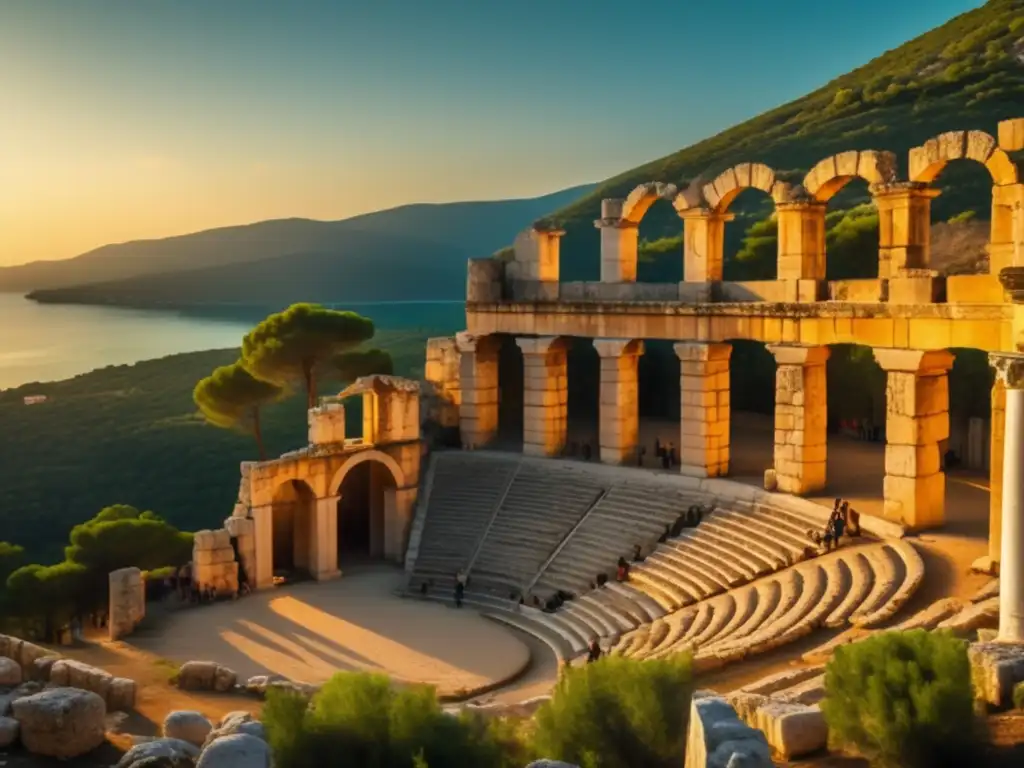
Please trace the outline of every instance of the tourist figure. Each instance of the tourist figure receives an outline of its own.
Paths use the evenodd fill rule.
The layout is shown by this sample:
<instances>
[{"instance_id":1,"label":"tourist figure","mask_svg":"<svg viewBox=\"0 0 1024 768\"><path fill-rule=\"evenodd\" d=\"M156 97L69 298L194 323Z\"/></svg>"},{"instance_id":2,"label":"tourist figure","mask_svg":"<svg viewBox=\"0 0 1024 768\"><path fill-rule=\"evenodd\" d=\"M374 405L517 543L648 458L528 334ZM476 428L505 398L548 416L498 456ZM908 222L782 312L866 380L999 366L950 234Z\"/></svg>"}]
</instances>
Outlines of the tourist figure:
<instances>
[{"instance_id":1,"label":"tourist figure","mask_svg":"<svg viewBox=\"0 0 1024 768\"><path fill-rule=\"evenodd\" d=\"M642 562L644 558L643 559L642 553L642 549L640 544L636 544L634 547L633 558L633 562Z\"/></svg>"},{"instance_id":2,"label":"tourist figure","mask_svg":"<svg viewBox=\"0 0 1024 768\"><path fill-rule=\"evenodd\" d=\"M602 652L597 638L595 637L590 641L588 648L587 663L589 664L597 661L601 658Z\"/></svg>"},{"instance_id":3,"label":"tourist figure","mask_svg":"<svg viewBox=\"0 0 1024 768\"><path fill-rule=\"evenodd\" d=\"M845 527L845 521L841 512L837 512L834 516L832 522L833 540L835 548L839 548L840 539L843 534Z\"/></svg>"},{"instance_id":4,"label":"tourist figure","mask_svg":"<svg viewBox=\"0 0 1024 768\"><path fill-rule=\"evenodd\" d=\"M624 582L628 580L629 570L629 565L624 557L620 557L617 566L617 573L616 577L618 582Z\"/></svg>"},{"instance_id":5,"label":"tourist figure","mask_svg":"<svg viewBox=\"0 0 1024 768\"><path fill-rule=\"evenodd\" d=\"M596 579L596 583L598 587L603 587L607 584L608 577L606 573L598 573Z\"/></svg>"},{"instance_id":6,"label":"tourist figure","mask_svg":"<svg viewBox=\"0 0 1024 768\"><path fill-rule=\"evenodd\" d=\"M456 574L455 595L455 603L457 608L461 608L462 606L465 589L468 581L468 578L464 570L460 569Z\"/></svg>"}]
</instances>

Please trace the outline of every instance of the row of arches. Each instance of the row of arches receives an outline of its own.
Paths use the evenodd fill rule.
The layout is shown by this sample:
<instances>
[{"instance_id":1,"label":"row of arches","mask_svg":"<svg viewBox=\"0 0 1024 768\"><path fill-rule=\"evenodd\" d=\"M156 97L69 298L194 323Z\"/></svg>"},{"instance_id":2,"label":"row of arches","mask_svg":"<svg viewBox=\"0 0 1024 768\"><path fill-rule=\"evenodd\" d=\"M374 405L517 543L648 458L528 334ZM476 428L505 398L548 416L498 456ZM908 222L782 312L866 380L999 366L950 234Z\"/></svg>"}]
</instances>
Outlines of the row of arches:
<instances>
[{"instance_id":1,"label":"row of arches","mask_svg":"<svg viewBox=\"0 0 1024 768\"><path fill-rule=\"evenodd\" d=\"M605 200L597 226L602 230L602 282L653 282L796 279L831 280L890 278L932 266L930 227L959 215L990 219L987 233L978 229L979 221L958 229L959 242L939 242L940 266L958 273L981 271L996 274L1011 263L1014 244L1014 208L1021 205L1021 169L991 135L978 131L945 132L910 151L908 180L899 179L895 154L871 150L841 152L821 160L800 179L758 163L742 163L725 170L708 183L694 182L684 189L658 182L639 185L622 200ZM951 163L962 168L950 176L960 186L991 189L991 200L965 200L955 193L935 207L943 214L935 221L932 200L942 192L935 183ZM759 196L763 204L745 205L741 221L732 226L734 203L741 197ZM662 209L651 227L656 234L640 239L640 227L654 206ZM970 234L972 252L961 259L964 231ZM683 218L683 238L671 234L678 219ZM660 257L683 249L684 260ZM954 256L959 260L951 266L945 262Z\"/></svg>"}]
</instances>

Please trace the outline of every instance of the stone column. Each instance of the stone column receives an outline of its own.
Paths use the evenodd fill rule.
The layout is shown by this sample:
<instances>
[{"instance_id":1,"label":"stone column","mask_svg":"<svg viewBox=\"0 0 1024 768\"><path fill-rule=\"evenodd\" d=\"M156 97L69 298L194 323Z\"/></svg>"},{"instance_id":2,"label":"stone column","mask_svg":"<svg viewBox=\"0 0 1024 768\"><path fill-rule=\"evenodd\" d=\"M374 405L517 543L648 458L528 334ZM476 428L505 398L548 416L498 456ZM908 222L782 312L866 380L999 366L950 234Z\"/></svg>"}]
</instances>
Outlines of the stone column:
<instances>
[{"instance_id":1,"label":"stone column","mask_svg":"<svg viewBox=\"0 0 1024 768\"><path fill-rule=\"evenodd\" d=\"M600 399L599 428L600 460L604 463L616 465L635 463L639 437L638 388L638 361L643 352L643 341L624 339L594 339L593 344L600 357Z\"/></svg>"},{"instance_id":2,"label":"stone column","mask_svg":"<svg viewBox=\"0 0 1024 768\"><path fill-rule=\"evenodd\" d=\"M415 506L418 490L417 485L412 487L396 489L385 496L385 534L384 555L386 559L401 564L404 560L408 543L408 538L415 512Z\"/></svg>"},{"instance_id":3,"label":"stone column","mask_svg":"<svg viewBox=\"0 0 1024 768\"><path fill-rule=\"evenodd\" d=\"M886 438L884 492L884 517L915 530L940 526L944 521L945 475L941 468L941 442L949 438L948 389L948 372L953 363L953 355L944 350L930 351L879 348L874 350L875 359L887 373L886 404Z\"/></svg>"},{"instance_id":4,"label":"stone column","mask_svg":"<svg viewBox=\"0 0 1024 768\"><path fill-rule=\"evenodd\" d=\"M601 231L601 283L635 282L637 274L638 246L638 224L621 218L623 201L619 199L604 199L602 203L602 217L594 222L594 226Z\"/></svg>"},{"instance_id":5,"label":"stone column","mask_svg":"<svg viewBox=\"0 0 1024 768\"><path fill-rule=\"evenodd\" d=\"M1020 258L1020 251L1024 237L1021 233L1021 224L1024 218L1024 184L1009 184L1011 185L993 186L989 251L989 272L997 276L1003 268L1018 265L1016 259Z\"/></svg>"},{"instance_id":6,"label":"stone column","mask_svg":"<svg viewBox=\"0 0 1024 768\"><path fill-rule=\"evenodd\" d=\"M728 474L730 454L730 377L729 360L732 348L730 344L681 342L673 345L680 362L681 415L680 420L680 473L701 477L716 477Z\"/></svg>"},{"instance_id":7,"label":"stone column","mask_svg":"<svg viewBox=\"0 0 1024 768\"><path fill-rule=\"evenodd\" d=\"M273 504L267 504L253 507L251 512L254 523L255 549L256 553L254 572L248 574L257 589L273 587Z\"/></svg>"},{"instance_id":8,"label":"stone column","mask_svg":"<svg viewBox=\"0 0 1024 768\"><path fill-rule=\"evenodd\" d=\"M456 335L456 342L460 355L460 372L461 402L459 414L460 435L463 447L472 449L483 447L493 440L498 430L499 404L499 346L496 339L489 337L476 337L464 332Z\"/></svg>"},{"instance_id":9,"label":"stone column","mask_svg":"<svg viewBox=\"0 0 1024 768\"><path fill-rule=\"evenodd\" d=\"M1024 642L1024 353L991 353L989 359L1005 389L1005 438L1002 467L1001 551L1000 559L1000 615L998 640L1008 642Z\"/></svg>"},{"instance_id":10,"label":"stone column","mask_svg":"<svg viewBox=\"0 0 1024 768\"><path fill-rule=\"evenodd\" d=\"M939 195L940 191L918 182L901 182L874 188L873 193L879 216L879 279L898 277L910 270L930 269L930 201Z\"/></svg>"},{"instance_id":11,"label":"stone column","mask_svg":"<svg viewBox=\"0 0 1024 768\"><path fill-rule=\"evenodd\" d=\"M524 404L523 451L525 455L542 456L555 456L561 453L566 443L567 433L567 349L564 341L558 337L542 337L538 338L517 338L516 342L522 351L524 370Z\"/></svg>"},{"instance_id":12,"label":"stone column","mask_svg":"<svg viewBox=\"0 0 1024 768\"><path fill-rule=\"evenodd\" d=\"M310 571L314 579L318 581L330 580L341 575L338 566L338 506L341 497L336 495L317 499L315 503L312 535L310 545Z\"/></svg>"},{"instance_id":13,"label":"stone column","mask_svg":"<svg viewBox=\"0 0 1024 768\"><path fill-rule=\"evenodd\" d=\"M800 201L785 203L778 203L776 207L778 228L778 251L777 280L820 281L825 279L825 220L826 204L814 201ZM804 294L811 288L807 287L798 293ZM816 300L815 295L806 300Z\"/></svg>"},{"instance_id":14,"label":"stone column","mask_svg":"<svg viewBox=\"0 0 1024 768\"><path fill-rule=\"evenodd\" d=\"M989 462L990 486L990 501L988 561L981 570L996 574L1001 555L1002 496L1003 464L1005 434L1005 419L1006 387L997 376L991 391L990 444Z\"/></svg>"},{"instance_id":15,"label":"stone column","mask_svg":"<svg viewBox=\"0 0 1024 768\"><path fill-rule=\"evenodd\" d=\"M775 357L777 365L775 402L774 461L778 489L784 492L803 495L823 489L826 483L827 435L827 391L826 362L831 351L824 346L782 345L769 345L768 349Z\"/></svg>"},{"instance_id":16,"label":"stone column","mask_svg":"<svg viewBox=\"0 0 1024 768\"><path fill-rule=\"evenodd\" d=\"M704 208L695 208L678 213L684 224L684 281L701 283L719 281L723 279L725 223L734 219L734 215L716 213Z\"/></svg>"}]
</instances>

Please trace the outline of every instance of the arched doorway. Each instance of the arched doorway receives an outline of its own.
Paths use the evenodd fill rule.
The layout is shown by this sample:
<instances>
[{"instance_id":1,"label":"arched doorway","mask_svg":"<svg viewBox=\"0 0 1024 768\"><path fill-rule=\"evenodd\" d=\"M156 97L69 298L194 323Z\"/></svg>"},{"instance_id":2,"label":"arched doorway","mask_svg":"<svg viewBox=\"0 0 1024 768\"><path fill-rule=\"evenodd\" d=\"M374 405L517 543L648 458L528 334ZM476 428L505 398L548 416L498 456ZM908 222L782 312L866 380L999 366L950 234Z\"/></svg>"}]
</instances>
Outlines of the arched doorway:
<instances>
[{"instance_id":1,"label":"arched doorway","mask_svg":"<svg viewBox=\"0 0 1024 768\"><path fill-rule=\"evenodd\" d=\"M272 502L272 518L273 536L272 553L273 561L272 570L275 578L291 580L309 575L311 568L312 527L315 516L315 494L305 482L294 480L281 484L275 492Z\"/></svg>"},{"instance_id":2,"label":"arched doorway","mask_svg":"<svg viewBox=\"0 0 1024 768\"><path fill-rule=\"evenodd\" d=\"M387 520L394 517L396 502L396 479L391 468L382 461L371 458L355 462L344 475L338 488L337 525L338 566L343 570L348 564L364 560L384 557Z\"/></svg>"}]
</instances>

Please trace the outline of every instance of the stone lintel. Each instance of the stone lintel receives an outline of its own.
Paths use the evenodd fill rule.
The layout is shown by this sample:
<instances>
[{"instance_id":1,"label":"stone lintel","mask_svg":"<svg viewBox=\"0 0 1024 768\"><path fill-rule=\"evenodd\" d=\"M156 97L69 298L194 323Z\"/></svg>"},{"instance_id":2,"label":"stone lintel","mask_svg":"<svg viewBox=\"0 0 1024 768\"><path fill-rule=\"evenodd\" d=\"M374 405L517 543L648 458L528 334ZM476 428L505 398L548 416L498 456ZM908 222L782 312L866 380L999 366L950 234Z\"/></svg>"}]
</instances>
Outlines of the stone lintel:
<instances>
[{"instance_id":1,"label":"stone lintel","mask_svg":"<svg viewBox=\"0 0 1024 768\"><path fill-rule=\"evenodd\" d=\"M830 350L827 346L772 344L766 347L774 356L778 365L798 365L803 366L824 365L830 354Z\"/></svg>"},{"instance_id":2,"label":"stone lintel","mask_svg":"<svg viewBox=\"0 0 1024 768\"><path fill-rule=\"evenodd\" d=\"M727 360L731 357L732 345L727 343L683 342L678 342L672 346L681 362L698 362Z\"/></svg>"},{"instance_id":3,"label":"stone lintel","mask_svg":"<svg viewBox=\"0 0 1024 768\"><path fill-rule=\"evenodd\" d=\"M776 203L776 211L799 211L803 210L810 211L824 211L827 206L827 202L812 200L805 200L802 199Z\"/></svg>"},{"instance_id":4,"label":"stone lintel","mask_svg":"<svg viewBox=\"0 0 1024 768\"><path fill-rule=\"evenodd\" d=\"M682 219L704 219L728 222L735 220L737 214L729 212L717 212L710 209L701 207L702 208L693 208L682 210L677 210L677 215Z\"/></svg>"},{"instance_id":5,"label":"stone lintel","mask_svg":"<svg viewBox=\"0 0 1024 768\"><path fill-rule=\"evenodd\" d=\"M635 230L639 228L639 223L617 218L602 218L594 221L595 228L600 229L609 228L627 230Z\"/></svg>"},{"instance_id":6,"label":"stone lintel","mask_svg":"<svg viewBox=\"0 0 1024 768\"><path fill-rule=\"evenodd\" d=\"M954 360L954 355L946 350L924 350L881 348L873 348L874 356L880 367L887 372L902 372L923 374L929 372L933 374L944 373L952 367Z\"/></svg>"},{"instance_id":7,"label":"stone lintel","mask_svg":"<svg viewBox=\"0 0 1024 768\"><path fill-rule=\"evenodd\" d=\"M617 358L625 355L638 356L644 354L644 345L642 340L634 339L618 339L596 338L592 340L593 345L601 358Z\"/></svg>"},{"instance_id":8,"label":"stone lintel","mask_svg":"<svg viewBox=\"0 0 1024 768\"><path fill-rule=\"evenodd\" d=\"M554 336L546 337L517 337L515 340L524 355L544 355L556 348L556 345L562 342L562 337Z\"/></svg>"},{"instance_id":9,"label":"stone lintel","mask_svg":"<svg viewBox=\"0 0 1024 768\"><path fill-rule=\"evenodd\" d=\"M532 231L538 234L550 237L556 237L560 238L566 234L566 230L556 225L543 221L537 221L531 226Z\"/></svg>"},{"instance_id":10,"label":"stone lintel","mask_svg":"<svg viewBox=\"0 0 1024 768\"><path fill-rule=\"evenodd\" d=\"M870 186L873 198L889 198L912 197L934 199L941 195L941 190L931 187L927 183L919 182L902 181Z\"/></svg>"},{"instance_id":11,"label":"stone lintel","mask_svg":"<svg viewBox=\"0 0 1024 768\"><path fill-rule=\"evenodd\" d=\"M1024 354L1018 353L989 353L989 363L994 369L998 380L1008 389L1024 389Z\"/></svg>"}]
</instances>

